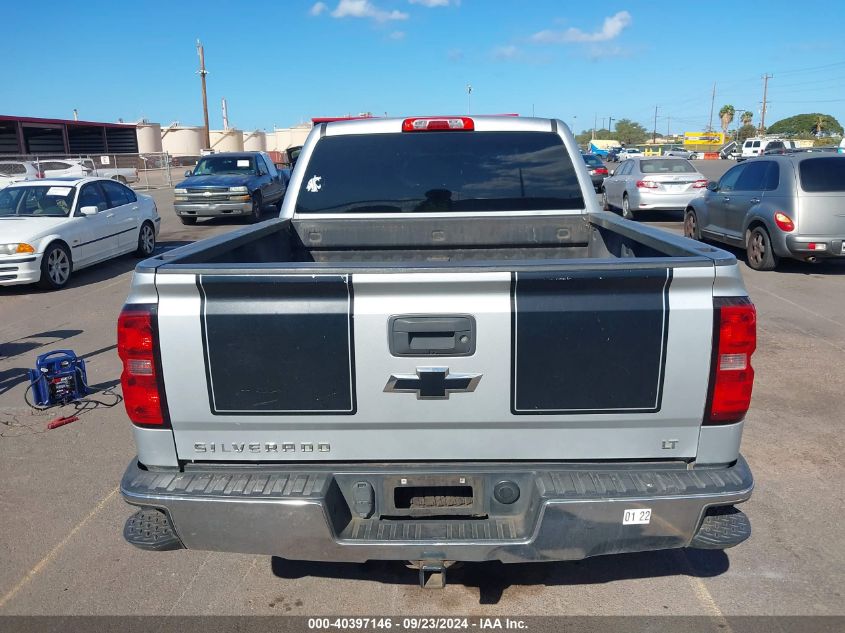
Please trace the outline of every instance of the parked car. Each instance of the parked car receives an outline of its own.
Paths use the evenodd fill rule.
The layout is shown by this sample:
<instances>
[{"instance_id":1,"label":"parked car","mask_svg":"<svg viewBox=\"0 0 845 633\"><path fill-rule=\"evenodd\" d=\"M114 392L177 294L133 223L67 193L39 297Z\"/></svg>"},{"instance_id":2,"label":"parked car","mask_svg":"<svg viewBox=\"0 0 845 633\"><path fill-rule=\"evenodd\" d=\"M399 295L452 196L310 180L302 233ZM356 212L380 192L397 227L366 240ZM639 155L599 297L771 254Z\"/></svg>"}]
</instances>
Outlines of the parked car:
<instances>
[{"instance_id":1,"label":"parked car","mask_svg":"<svg viewBox=\"0 0 845 633\"><path fill-rule=\"evenodd\" d=\"M766 144L762 154L765 155L781 155L794 152L797 148L794 142L792 141L773 140Z\"/></svg>"},{"instance_id":2,"label":"parked car","mask_svg":"<svg viewBox=\"0 0 845 633\"><path fill-rule=\"evenodd\" d=\"M643 155L642 151L636 148L623 148L618 154L618 158L619 162L633 158L642 156Z\"/></svg>"},{"instance_id":3,"label":"parked car","mask_svg":"<svg viewBox=\"0 0 845 633\"><path fill-rule=\"evenodd\" d=\"M845 156L796 153L782 156L768 156L747 161L728 170L718 182L709 182L704 195L691 201L685 213L684 234L693 239L706 239L722 242L746 249L748 266L756 270L773 270L781 258L790 258L812 262L825 258L843 258L845 251Z\"/></svg>"},{"instance_id":4,"label":"parked car","mask_svg":"<svg viewBox=\"0 0 845 633\"><path fill-rule=\"evenodd\" d=\"M174 208L182 224L195 224L199 217L233 216L244 217L250 222L258 222L265 207L272 205L279 211L285 194L289 178L289 171L277 168L268 155L263 152L213 153L201 158L194 169L185 172L186 179L175 186Z\"/></svg>"},{"instance_id":5,"label":"parked car","mask_svg":"<svg viewBox=\"0 0 845 633\"><path fill-rule=\"evenodd\" d=\"M608 150L605 159L608 162L619 162L619 153L621 152L621 148L613 148Z\"/></svg>"},{"instance_id":6,"label":"parked car","mask_svg":"<svg viewBox=\"0 0 845 633\"><path fill-rule=\"evenodd\" d=\"M673 146L668 148L661 154L665 157L678 157L690 160L697 159L698 157L697 153L680 146Z\"/></svg>"},{"instance_id":7,"label":"parked car","mask_svg":"<svg viewBox=\"0 0 845 633\"><path fill-rule=\"evenodd\" d=\"M547 561L671 548L728 548L750 536L750 521L735 505L750 498L754 479L738 448L754 380L750 357L756 345L755 315L734 256L600 211L573 137L561 121L510 117L416 117L317 123L306 141L279 218L152 257L138 265L117 329L123 392L137 447L119 486L124 500L135 507L122 532L128 542L147 551L189 548L325 561L403 560L444 581L449 561Z\"/></svg>"},{"instance_id":8,"label":"parked car","mask_svg":"<svg viewBox=\"0 0 845 633\"><path fill-rule=\"evenodd\" d=\"M91 176L108 178L126 184L138 182L138 170L134 168L127 168L109 167L98 165L90 158L68 158L66 159L47 159L38 161L38 165L42 170L46 178L53 178L71 176Z\"/></svg>"},{"instance_id":9,"label":"parked car","mask_svg":"<svg viewBox=\"0 0 845 633\"><path fill-rule=\"evenodd\" d=\"M10 184L23 181L44 178L44 173L35 164L30 161L0 161L0 188Z\"/></svg>"},{"instance_id":10,"label":"parked car","mask_svg":"<svg viewBox=\"0 0 845 633\"><path fill-rule=\"evenodd\" d=\"M582 157L587 167L588 172L590 175L593 186L596 192L600 192L603 181L608 175L608 170L600 157L593 154L582 154Z\"/></svg>"},{"instance_id":11,"label":"parked car","mask_svg":"<svg viewBox=\"0 0 845 633\"><path fill-rule=\"evenodd\" d=\"M59 289L67 284L73 272L107 259L131 252L140 257L147 257L153 254L160 225L160 218L153 199L111 179L85 177L29 181L12 184L0 191L0 286L36 283L47 289Z\"/></svg>"},{"instance_id":12,"label":"parked car","mask_svg":"<svg viewBox=\"0 0 845 633\"><path fill-rule=\"evenodd\" d=\"M654 157L632 159L624 162L605 179L601 190L603 206L607 210L619 208L624 218L633 219L637 211L646 210L685 211L691 199L701 194L707 183L707 179L686 159Z\"/></svg>"}]
</instances>

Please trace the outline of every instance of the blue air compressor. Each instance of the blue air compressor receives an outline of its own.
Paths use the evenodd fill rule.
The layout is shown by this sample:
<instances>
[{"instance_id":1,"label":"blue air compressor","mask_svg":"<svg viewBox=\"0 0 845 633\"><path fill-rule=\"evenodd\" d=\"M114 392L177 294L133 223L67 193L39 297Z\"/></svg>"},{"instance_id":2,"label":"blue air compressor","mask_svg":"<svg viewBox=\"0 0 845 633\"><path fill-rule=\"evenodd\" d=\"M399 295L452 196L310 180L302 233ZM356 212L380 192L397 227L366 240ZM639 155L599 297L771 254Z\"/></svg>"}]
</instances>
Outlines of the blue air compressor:
<instances>
[{"instance_id":1,"label":"blue air compressor","mask_svg":"<svg viewBox=\"0 0 845 633\"><path fill-rule=\"evenodd\" d=\"M90 392L88 387L84 360L77 357L73 351L67 350L57 350L37 356L35 369L29 369L29 377L35 405L42 407L62 405L82 398Z\"/></svg>"}]
</instances>

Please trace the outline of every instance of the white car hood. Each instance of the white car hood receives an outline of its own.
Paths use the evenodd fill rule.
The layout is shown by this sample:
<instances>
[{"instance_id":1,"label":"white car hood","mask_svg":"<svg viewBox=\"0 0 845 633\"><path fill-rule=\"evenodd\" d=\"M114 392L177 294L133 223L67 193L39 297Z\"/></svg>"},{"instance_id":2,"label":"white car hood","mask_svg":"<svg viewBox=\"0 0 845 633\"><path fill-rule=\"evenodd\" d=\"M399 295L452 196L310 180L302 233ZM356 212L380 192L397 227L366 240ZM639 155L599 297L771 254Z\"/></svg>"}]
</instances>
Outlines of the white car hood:
<instances>
[{"instance_id":1,"label":"white car hood","mask_svg":"<svg viewBox=\"0 0 845 633\"><path fill-rule=\"evenodd\" d=\"M41 238L59 231L61 227L71 222L72 218L62 217L0 216L0 243L4 244L13 243L35 243Z\"/></svg>"}]
</instances>

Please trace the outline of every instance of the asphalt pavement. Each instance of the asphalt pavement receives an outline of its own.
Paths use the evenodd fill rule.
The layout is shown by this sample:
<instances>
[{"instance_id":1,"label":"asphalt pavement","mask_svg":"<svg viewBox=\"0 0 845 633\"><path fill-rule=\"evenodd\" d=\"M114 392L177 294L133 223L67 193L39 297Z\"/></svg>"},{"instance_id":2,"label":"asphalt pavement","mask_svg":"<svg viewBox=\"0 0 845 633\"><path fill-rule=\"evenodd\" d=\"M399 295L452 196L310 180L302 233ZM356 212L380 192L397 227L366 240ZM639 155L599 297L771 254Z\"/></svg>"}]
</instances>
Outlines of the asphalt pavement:
<instances>
[{"instance_id":1,"label":"asphalt pavement","mask_svg":"<svg viewBox=\"0 0 845 633\"><path fill-rule=\"evenodd\" d=\"M575 562L510 565L470 563L450 573L448 587L438 591L418 589L416 574L399 563L325 564L286 561L272 557L189 551L147 553L127 545L122 538L123 523L132 511L121 499L116 486L134 452L130 426L121 404L109 409L111 387L119 392L120 365L115 348L115 322L128 289L135 260L127 256L75 274L67 290L51 293L24 287L0 288L0 581L0 614L204 614L367 615L454 614L473 615L636 614L713 615L844 614L845 531L841 515L845 502L842 419L845 406L845 262L812 265L788 262L775 272L754 272L741 263L742 274L759 314L758 348L753 360L758 378L741 448L757 478L754 495L744 508L751 520L754 534L748 542L728 551L682 550L596 558ZM25 405L26 371L40 352L68 347L87 359L90 383L106 391L96 396L103 404L82 413L77 422L47 432L47 421L73 409L37 413ZM160 250L238 228L236 222L218 221L183 227L173 215L170 191L153 191L163 217ZM681 232L680 214L652 213L638 220L675 232ZM724 161L697 161L706 177L716 177L730 165Z\"/></svg>"}]
</instances>

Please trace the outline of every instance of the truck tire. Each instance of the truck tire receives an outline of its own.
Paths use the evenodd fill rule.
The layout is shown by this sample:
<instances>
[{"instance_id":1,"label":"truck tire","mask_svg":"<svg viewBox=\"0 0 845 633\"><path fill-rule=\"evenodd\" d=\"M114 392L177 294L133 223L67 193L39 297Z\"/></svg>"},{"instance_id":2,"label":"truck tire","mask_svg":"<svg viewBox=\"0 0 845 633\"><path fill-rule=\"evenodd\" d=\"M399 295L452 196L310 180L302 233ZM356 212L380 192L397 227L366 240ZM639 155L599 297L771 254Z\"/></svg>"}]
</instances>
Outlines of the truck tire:
<instances>
[{"instance_id":1,"label":"truck tire","mask_svg":"<svg viewBox=\"0 0 845 633\"><path fill-rule=\"evenodd\" d=\"M38 285L42 288L49 290L57 290L66 286L70 278L72 270L72 262L71 255L68 248L62 242L54 242L48 246L43 256L41 264L41 275Z\"/></svg>"},{"instance_id":2,"label":"truck tire","mask_svg":"<svg viewBox=\"0 0 845 633\"><path fill-rule=\"evenodd\" d=\"M251 212L249 216L247 216L247 222L251 224L257 223L261 221L262 208L263 202L260 193L255 193L252 197L252 205Z\"/></svg>"},{"instance_id":3,"label":"truck tire","mask_svg":"<svg viewBox=\"0 0 845 633\"><path fill-rule=\"evenodd\" d=\"M151 256L155 250L156 242L155 230L153 224L150 222L144 222L139 231L138 246L134 254L139 258L146 258Z\"/></svg>"},{"instance_id":4,"label":"truck tire","mask_svg":"<svg viewBox=\"0 0 845 633\"><path fill-rule=\"evenodd\" d=\"M747 232L746 243L747 264L754 270L763 271L773 270L778 265L778 258L773 251L770 237L766 229L759 225L754 227Z\"/></svg>"},{"instance_id":5,"label":"truck tire","mask_svg":"<svg viewBox=\"0 0 845 633\"><path fill-rule=\"evenodd\" d=\"M193 216L179 216L180 221L184 225L195 225L197 222L197 217Z\"/></svg>"},{"instance_id":6,"label":"truck tire","mask_svg":"<svg viewBox=\"0 0 845 633\"><path fill-rule=\"evenodd\" d=\"M626 219L633 220L634 215L630 208L628 195L624 193L622 201L622 207L621 211L622 213L622 217Z\"/></svg>"}]
</instances>

